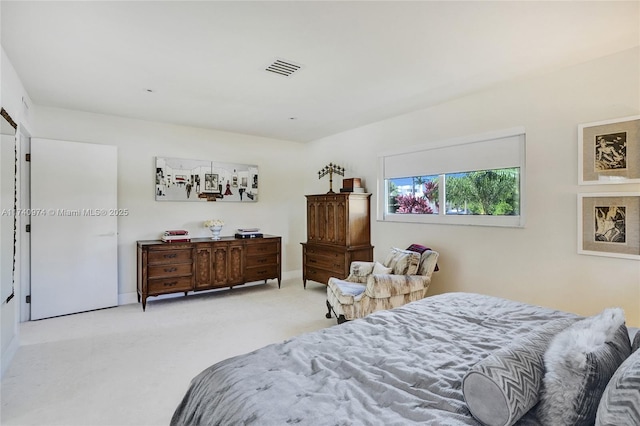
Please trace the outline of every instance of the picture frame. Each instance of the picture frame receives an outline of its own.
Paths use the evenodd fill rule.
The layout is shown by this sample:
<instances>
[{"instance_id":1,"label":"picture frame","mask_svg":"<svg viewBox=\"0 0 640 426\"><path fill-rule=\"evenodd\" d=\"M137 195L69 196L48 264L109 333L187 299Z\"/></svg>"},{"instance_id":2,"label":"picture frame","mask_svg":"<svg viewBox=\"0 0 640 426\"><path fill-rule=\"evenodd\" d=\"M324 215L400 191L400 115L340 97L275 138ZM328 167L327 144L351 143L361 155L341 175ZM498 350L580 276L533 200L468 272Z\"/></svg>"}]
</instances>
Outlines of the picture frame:
<instances>
[{"instance_id":1,"label":"picture frame","mask_svg":"<svg viewBox=\"0 0 640 426\"><path fill-rule=\"evenodd\" d=\"M578 220L578 253L580 254L622 258L627 259L640 260L640 192L610 192L606 193L579 193L577 202Z\"/></svg>"},{"instance_id":2,"label":"picture frame","mask_svg":"<svg viewBox=\"0 0 640 426\"><path fill-rule=\"evenodd\" d=\"M640 183L640 115L583 124L578 125L578 185L620 184L633 183Z\"/></svg>"},{"instance_id":3,"label":"picture frame","mask_svg":"<svg viewBox=\"0 0 640 426\"><path fill-rule=\"evenodd\" d=\"M204 189L206 192L219 193L220 191L218 181L219 183L219 178L218 174L209 173L205 173L205 184Z\"/></svg>"},{"instance_id":4,"label":"picture frame","mask_svg":"<svg viewBox=\"0 0 640 426\"><path fill-rule=\"evenodd\" d=\"M249 164L218 162L206 160L186 159L167 157L155 157L155 201L227 202L258 202L258 166ZM250 189L247 185L247 182L254 182Z\"/></svg>"}]
</instances>

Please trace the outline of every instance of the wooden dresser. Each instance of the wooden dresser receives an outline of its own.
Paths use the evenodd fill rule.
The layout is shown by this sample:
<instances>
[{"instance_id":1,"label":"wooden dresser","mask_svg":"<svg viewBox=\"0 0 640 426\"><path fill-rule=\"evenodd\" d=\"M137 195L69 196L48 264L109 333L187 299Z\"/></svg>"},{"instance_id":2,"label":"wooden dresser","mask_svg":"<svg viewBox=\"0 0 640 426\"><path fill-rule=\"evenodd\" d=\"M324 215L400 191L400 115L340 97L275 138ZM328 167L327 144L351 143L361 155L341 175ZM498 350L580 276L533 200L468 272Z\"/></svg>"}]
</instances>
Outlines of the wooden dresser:
<instances>
[{"instance_id":1,"label":"wooden dresser","mask_svg":"<svg viewBox=\"0 0 640 426\"><path fill-rule=\"evenodd\" d=\"M332 193L317 195L307 195L307 241L302 243L303 255L303 284L306 289L306 280L312 280L326 285L330 277L344 278L348 275L351 262L356 260L365 261L373 261L373 247L370 243L370 200L371 194L361 193Z\"/></svg>"},{"instance_id":2,"label":"wooden dresser","mask_svg":"<svg viewBox=\"0 0 640 426\"><path fill-rule=\"evenodd\" d=\"M277 279L279 289L281 284L281 237L266 235L262 238L244 239L236 239L232 237L224 237L219 240L213 240L209 238L197 238L187 242L166 243L159 240L137 241L137 288L138 302L142 302L143 311L146 309L146 301L148 297L171 293L207 290L224 287L231 287L249 282Z\"/></svg>"}]
</instances>

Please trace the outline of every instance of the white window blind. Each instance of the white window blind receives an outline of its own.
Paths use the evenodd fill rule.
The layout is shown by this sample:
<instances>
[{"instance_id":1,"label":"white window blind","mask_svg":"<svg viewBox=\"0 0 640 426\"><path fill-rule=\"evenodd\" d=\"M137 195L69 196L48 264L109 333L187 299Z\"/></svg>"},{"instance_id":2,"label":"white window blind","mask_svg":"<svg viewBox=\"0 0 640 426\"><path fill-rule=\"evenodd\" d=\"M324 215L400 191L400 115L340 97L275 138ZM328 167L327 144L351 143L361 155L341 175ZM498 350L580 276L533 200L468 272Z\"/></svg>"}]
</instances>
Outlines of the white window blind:
<instances>
[{"instance_id":1,"label":"white window blind","mask_svg":"<svg viewBox=\"0 0 640 426\"><path fill-rule=\"evenodd\" d=\"M516 167L520 167L524 156L524 130L520 133L507 136L484 138L477 140L461 140L418 147L410 151L391 153L382 156L383 170L384 179L393 178L429 175Z\"/></svg>"}]
</instances>

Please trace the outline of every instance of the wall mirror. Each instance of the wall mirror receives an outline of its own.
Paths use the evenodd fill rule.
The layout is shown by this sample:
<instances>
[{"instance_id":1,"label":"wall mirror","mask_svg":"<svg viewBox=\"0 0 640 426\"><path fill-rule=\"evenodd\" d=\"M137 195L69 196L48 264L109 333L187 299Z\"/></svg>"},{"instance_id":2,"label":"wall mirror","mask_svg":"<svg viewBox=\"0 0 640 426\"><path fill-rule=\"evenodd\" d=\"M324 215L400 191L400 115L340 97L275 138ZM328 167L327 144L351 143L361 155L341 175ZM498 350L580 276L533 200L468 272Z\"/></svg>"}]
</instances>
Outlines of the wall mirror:
<instances>
[{"instance_id":1,"label":"wall mirror","mask_svg":"<svg viewBox=\"0 0 640 426\"><path fill-rule=\"evenodd\" d=\"M0 257L1 261L0 270L0 297L3 304L12 299L14 294L14 286L17 232L17 216L16 212L17 206L17 184L16 180L17 164L16 135L17 125L4 108L0 109L1 120L0 175Z\"/></svg>"}]
</instances>

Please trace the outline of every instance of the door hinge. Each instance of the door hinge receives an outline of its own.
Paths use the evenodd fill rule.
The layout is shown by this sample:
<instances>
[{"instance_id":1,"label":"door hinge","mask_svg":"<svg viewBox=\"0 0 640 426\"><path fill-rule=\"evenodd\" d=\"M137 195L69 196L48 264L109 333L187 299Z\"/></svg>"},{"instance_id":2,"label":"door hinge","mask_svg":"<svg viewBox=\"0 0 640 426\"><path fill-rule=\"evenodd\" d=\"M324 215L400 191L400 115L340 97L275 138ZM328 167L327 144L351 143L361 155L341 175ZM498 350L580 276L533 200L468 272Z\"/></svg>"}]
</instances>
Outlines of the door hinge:
<instances>
[{"instance_id":1,"label":"door hinge","mask_svg":"<svg viewBox=\"0 0 640 426\"><path fill-rule=\"evenodd\" d=\"M25 156L25 161L30 162L31 160L31 155L30 153L26 153Z\"/></svg>"},{"instance_id":2,"label":"door hinge","mask_svg":"<svg viewBox=\"0 0 640 426\"><path fill-rule=\"evenodd\" d=\"M31 225L29 224L27 224L25 228L26 233L27 232L30 232L31 228Z\"/></svg>"},{"instance_id":3,"label":"door hinge","mask_svg":"<svg viewBox=\"0 0 640 426\"><path fill-rule=\"evenodd\" d=\"M31 295L27 295L26 298L26 302L27 304L31 303Z\"/></svg>"}]
</instances>

